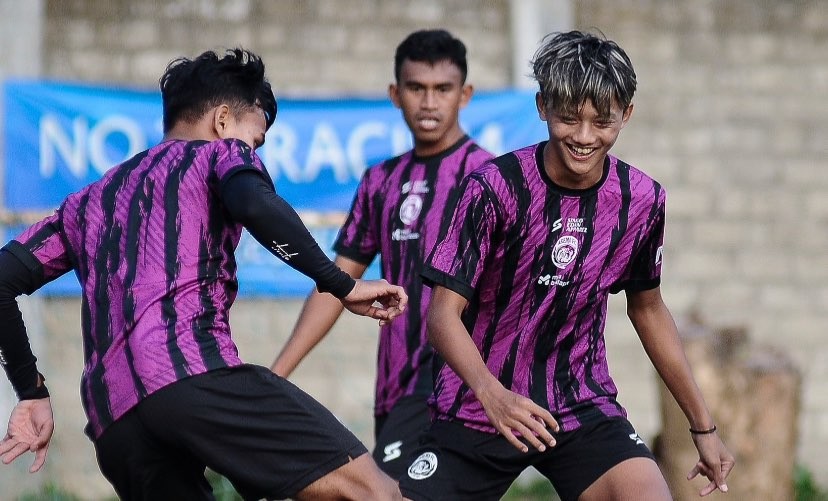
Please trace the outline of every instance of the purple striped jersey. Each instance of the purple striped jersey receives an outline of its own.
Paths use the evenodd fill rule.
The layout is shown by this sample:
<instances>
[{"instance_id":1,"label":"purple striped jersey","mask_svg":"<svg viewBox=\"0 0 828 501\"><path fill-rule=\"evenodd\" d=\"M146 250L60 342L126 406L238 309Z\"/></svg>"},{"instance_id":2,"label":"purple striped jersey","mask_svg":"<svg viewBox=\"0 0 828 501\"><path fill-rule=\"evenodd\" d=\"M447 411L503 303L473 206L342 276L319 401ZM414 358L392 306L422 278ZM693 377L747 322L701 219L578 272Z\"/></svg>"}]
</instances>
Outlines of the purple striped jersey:
<instances>
[{"instance_id":1,"label":"purple striped jersey","mask_svg":"<svg viewBox=\"0 0 828 501\"><path fill-rule=\"evenodd\" d=\"M166 141L109 170L103 178L68 196L56 213L25 231L16 241L30 251L43 268L47 281L74 269L82 287L81 314L85 364L81 382L81 397L89 422L86 433L97 438L106 427L147 396L172 382L217 368L242 364L230 335L228 312L237 292L235 252L243 227L229 219L219 195L222 182L241 169L253 169L268 174L255 153L244 142L229 140L211 142Z\"/></svg>"},{"instance_id":2,"label":"purple striped jersey","mask_svg":"<svg viewBox=\"0 0 828 501\"><path fill-rule=\"evenodd\" d=\"M424 259L431 251L441 230L447 225L457 202L461 180L470 172L493 156L465 136L445 152L429 157L416 157L412 151L369 168L360 183L348 217L334 245L334 250L340 255L364 264L368 264L380 253L382 277L392 283L404 286L409 297L409 304L405 313L380 329L375 397L375 415L386 415L401 397L412 395L430 395L433 385L432 350L428 347L424 320L432 290L423 286L420 276Z\"/></svg>"},{"instance_id":3,"label":"purple striped jersey","mask_svg":"<svg viewBox=\"0 0 828 501\"><path fill-rule=\"evenodd\" d=\"M488 368L506 388L531 399L554 415L564 431L572 430L599 416L626 416L626 412L616 400L617 390L608 372L604 336L608 295L623 290L646 290L659 286L664 223L665 193L661 186L642 172L608 155L600 182L587 190L569 190L554 184L543 169L542 153L545 142L501 156L471 174L465 181L457 212L425 265L424 280L457 292L469 301L461 317ZM432 402L438 418L458 420L473 428L494 433L480 402L447 364L439 368Z\"/></svg>"}]
</instances>

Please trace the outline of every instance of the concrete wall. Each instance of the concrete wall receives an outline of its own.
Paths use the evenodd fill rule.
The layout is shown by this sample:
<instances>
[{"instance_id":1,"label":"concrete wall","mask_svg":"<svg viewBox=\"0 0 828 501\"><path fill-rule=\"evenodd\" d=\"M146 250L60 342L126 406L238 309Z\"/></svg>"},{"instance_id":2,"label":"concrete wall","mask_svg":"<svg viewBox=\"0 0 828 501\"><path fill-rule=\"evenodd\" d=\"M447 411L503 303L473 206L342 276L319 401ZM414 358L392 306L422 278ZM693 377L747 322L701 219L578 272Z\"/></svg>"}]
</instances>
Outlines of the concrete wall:
<instances>
[{"instance_id":1,"label":"concrete wall","mask_svg":"<svg viewBox=\"0 0 828 501\"><path fill-rule=\"evenodd\" d=\"M793 357L805 376L799 460L828 485L828 462L819 445L828 443L828 396L819 383L828 379L828 342L823 334L828 321L828 139L828 11L823 0L702 0L695 2L664 2L657 0L580 0L563 9L575 28L598 28L626 48L638 72L639 86L633 120L622 134L614 153L657 177L668 189L668 228L663 293L679 320L697 311L713 325L746 325L754 341L781 346ZM44 28L38 70L43 77L153 87L167 62L178 55L194 55L205 49L243 45L263 54L278 95L383 95L392 76L393 49L402 37L414 29L442 25L465 40L470 50L470 80L480 88L507 87L531 54L514 56L509 1L391 0L172 0L165 2L129 2L121 0L46 0L39 18ZM34 339L54 396L58 427L47 471L32 481L22 465L0 469L2 492L47 478L56 480L93 500L112 493L95 468L93 449L83 434L77 386L81 363L76 300L26 300L26 319L45 337ZM329 406L370 446L376 327L370 321L344 315L330 337L297 372L295 382ZM653 372L624 314L624 298L613 298L607 330L610 362L624 402L643 437L652 437L660 428ZM248 300L237 303L232 319L242 354L250 362L269 364L301 308L301 301ZM9 389L0 387L0 410L11 401ZM550 9L548 26L561 26L555 9ZM8 68L9 56L3 53L0 66ZM4 10L19 3L0 0Z\"/></svg>"}]
</instances>

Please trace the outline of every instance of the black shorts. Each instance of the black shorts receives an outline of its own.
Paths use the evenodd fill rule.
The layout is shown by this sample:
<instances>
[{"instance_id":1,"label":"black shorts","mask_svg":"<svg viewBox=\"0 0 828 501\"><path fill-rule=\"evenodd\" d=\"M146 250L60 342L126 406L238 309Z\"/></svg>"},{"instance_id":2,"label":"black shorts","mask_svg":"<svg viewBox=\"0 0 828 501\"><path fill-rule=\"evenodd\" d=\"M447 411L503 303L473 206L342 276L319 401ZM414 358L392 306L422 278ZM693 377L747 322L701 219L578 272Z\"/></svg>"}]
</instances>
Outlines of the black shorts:
<instances>
[{"instance_id":1,"label":"black shorts","mask_svg":"<svg viewBox=\"0 0 828 501\"><path fill-rule=\"evenodd\" d=\"M381 469L394 479L399 479L406 471L409 465L407 460L413 448L417 446L420 436L427 430L431 423L431 413L427 403L427 396L418 396L414 395L400 399L391 410L389 414L375 418L375 447L373 453L373 458Z\"/></svg>"},{"instance_id":2,"label":"black shorts","mask_svg":"<svg viewBox=\"0 0 828 501\"><path fill-rule=\"evenodd\" d=\"M462 500L476 501L499 500L522 471L531 466L548 478L563 501L575 500L596 480L614 466L629 458L644 457L653 459L653 455L625 418L608 418L581 427L572 431L555 434L557 445L542 453L531 447L528 453L521 452L500 435L473 430L457 422L435 421L423 438L420 445L410 457L410 467L400 480L400 488L404 497L417 501Z\"/></svg>"},{"instance_id":3,"label":"black shorts","mask_svg":"<svg viewBox=\"0 0 828 501\"><path fill-rule=\"evenodd\" d=\"M109 427L95 443L99 466L121 499L186 500L213 499L204 476L205 466L224 475L245 499L282 499L292 496L323 476L367 452L365 446L323 406L291 383L263 367L244 365L239 367L219 369L176 382L152 394Z\"/></svg>"}]
</instances>

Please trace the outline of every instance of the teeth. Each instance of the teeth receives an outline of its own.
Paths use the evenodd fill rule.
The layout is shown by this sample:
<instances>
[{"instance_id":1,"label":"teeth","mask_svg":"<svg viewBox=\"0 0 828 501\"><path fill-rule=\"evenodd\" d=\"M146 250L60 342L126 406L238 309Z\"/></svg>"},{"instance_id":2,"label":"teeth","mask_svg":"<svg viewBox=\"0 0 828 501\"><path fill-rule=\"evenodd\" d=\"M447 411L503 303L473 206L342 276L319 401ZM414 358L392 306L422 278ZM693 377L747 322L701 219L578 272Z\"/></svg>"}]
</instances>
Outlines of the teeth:
<instances>
[{"instance_id":1,"label":"teeth","mask_svg":"<svg viewBox=\"0 0 828 501\"><path fill-rule=\"evenodd\" d=\"M571 150L575 153L582 156L586 156L594 151L594 148L586 148L574 146L570 146Z\"/></svg>"},{"instance_id":2,"label":"teeth","mask_svg":"<svg viewBox=\"0 0 828 501\"><path fill-rule=\"evenodd\" d=\"M433 119L424 119L419 121L420 126L425 129L435 129L438 125L438 121Z\"/></svg>"}]
</instances>

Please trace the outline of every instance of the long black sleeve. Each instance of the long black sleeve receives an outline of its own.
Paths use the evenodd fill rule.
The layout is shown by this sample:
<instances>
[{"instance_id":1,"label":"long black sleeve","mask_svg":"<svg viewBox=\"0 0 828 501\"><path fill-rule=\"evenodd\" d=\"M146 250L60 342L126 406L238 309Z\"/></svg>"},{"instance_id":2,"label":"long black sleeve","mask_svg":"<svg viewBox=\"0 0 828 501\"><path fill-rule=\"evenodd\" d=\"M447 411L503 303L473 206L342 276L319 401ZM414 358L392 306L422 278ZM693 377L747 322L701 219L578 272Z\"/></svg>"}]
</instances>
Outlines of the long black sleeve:
<instances>
[{"instance_id":1,"label":"long black sleeve","mask_svg":"<svg viewBox=\"0 0 828 501\"><path fill-rule=\"evenodd\" d=\"M21 312L16 299L18 295L31 293L41 285L36 272L31 270L8 250L0 248L0 362L20 400L44 398L49 396L48 391L42 383L44 378L39 374L36 364L36 358L32 352Z\"/></svg>"},{"instance_id":2,"label":"long black sleeve","mask_svg":"<svg viewBox=\"0 0 828 501\"><path fill-rule=\"evenodd\" d=\"M221 195L224 203L233 219L241 223L257 241L290 266L314 280L320 292L329 292L338 298L343 298L354 288L355 282L349 275L337 267L321 250L294 209L283 199L277 195L272 185L260 173L250 170L243 170L231 176L222 186Z\"/></svg>"}]
</instances>

